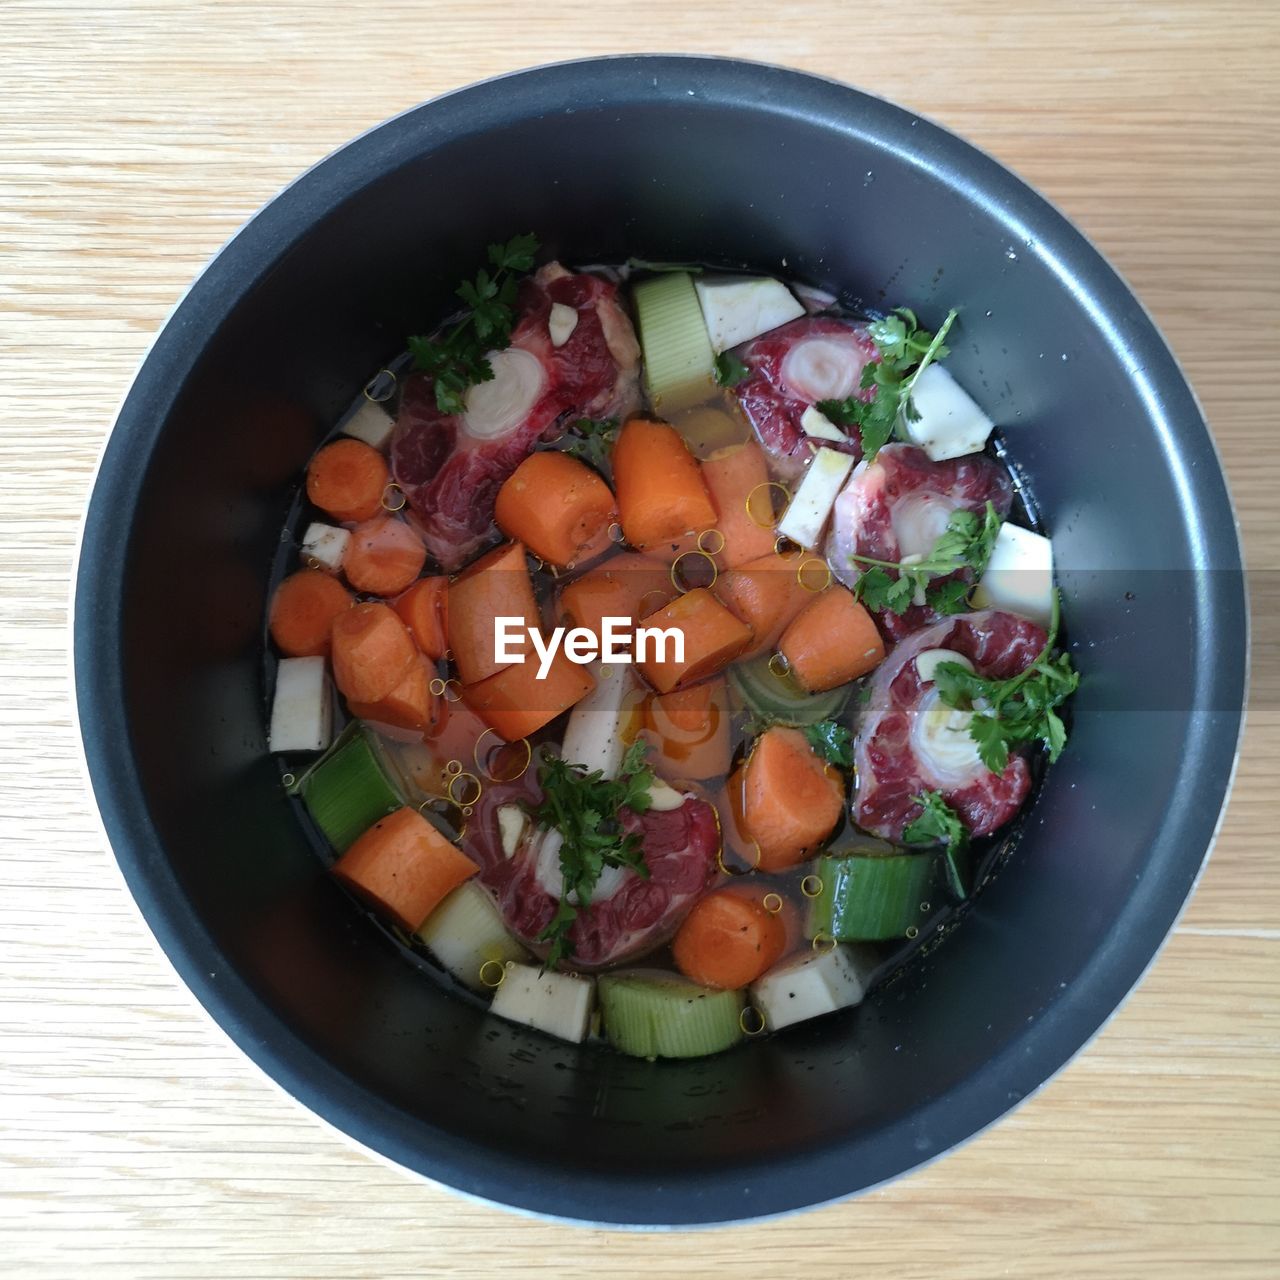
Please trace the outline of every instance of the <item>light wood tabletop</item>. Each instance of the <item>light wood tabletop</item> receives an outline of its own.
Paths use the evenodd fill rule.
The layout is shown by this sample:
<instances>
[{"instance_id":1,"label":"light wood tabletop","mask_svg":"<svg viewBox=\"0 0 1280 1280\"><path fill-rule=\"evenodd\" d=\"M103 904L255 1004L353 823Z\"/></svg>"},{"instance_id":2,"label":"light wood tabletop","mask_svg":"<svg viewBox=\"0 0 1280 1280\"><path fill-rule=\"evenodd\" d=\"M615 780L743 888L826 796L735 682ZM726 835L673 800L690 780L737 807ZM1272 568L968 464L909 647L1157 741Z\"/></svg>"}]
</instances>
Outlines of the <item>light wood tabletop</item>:
<instances>
[{"instance_id":1,"label":"light wood tabletop","mask_svg":"<svg viewBox=\"0 0 1280 1280\"><path fill-rule=\"evenodd\" d=\"M643 5L574 0L218 2L6 0L0 7L0 947L0 1272L16 1277L370 1276L539 1274L845 1276L866 1270L894 1277L1273 1276L1280 1274L1280 905L1274 813L1280 757L1274 573L1280 551L1276 417L1280 396L1280 7L1268 0L1158 4L985 0L895 8L817 0L649 0ZM1018 1112L957 1153L857 1201L753 1227L658 1236L575 1229L474 1205L367 1157L291 1102L252 1067L195 1005L152 942L123 888L83 787L68 700L66 614L78 523L112 415L153 332L206 258L285 182L359 131L434 94L505 69L576 56L629 50L710 51L778 62L848 80L925 113L992 152L1055 201L1110 257L1157 317L1201 396L1229 471L1258 588L1254 704L1235 794L1213 860L1189 909L1143 986L1085 1053Z\"/></svg>"}]
</instances>

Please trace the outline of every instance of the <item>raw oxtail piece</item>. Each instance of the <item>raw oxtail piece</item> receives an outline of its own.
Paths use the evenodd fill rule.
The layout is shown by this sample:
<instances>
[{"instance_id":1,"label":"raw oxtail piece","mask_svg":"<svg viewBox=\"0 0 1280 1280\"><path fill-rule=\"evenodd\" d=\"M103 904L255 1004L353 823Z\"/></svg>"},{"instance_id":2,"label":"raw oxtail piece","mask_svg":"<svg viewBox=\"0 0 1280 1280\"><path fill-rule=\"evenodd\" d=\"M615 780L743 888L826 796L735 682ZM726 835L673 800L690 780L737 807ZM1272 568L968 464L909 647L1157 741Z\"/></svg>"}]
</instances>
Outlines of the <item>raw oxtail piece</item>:
<instances>
[{"instance_id":1,"label":"raw oxtail piece","mask_svg":"<svg viewBox=\"0 0 1280 1280\"><path fill-rule=\"evenodd\" d=\"M1014 677L1034 662L1046 643L1046 633L1035 623L1008 613L983 610L936 623L901 641L870 679L868 697L855 747L857 786L853 818L862 829L889 840L901 840L905 827L919 815L918 794L937 790L975 836L990 834L1014 816L1030 791L1031 775L1025 755L1015 751L999 776L985 767L967 730L970 713L943 704L930 674L941 649L968 661L980 676L999 679Z\"/></svg>"},{"instance_id":2,"label":"raw oxtail piece","mask_svg":"<svg viewBox=\"0 0 1280 1280\"><path fill-rule=\"evenodd\" d=\"M801 422L806 410L821 401L857 396L870 401L873 393L859 388L865 364L878 358L878 351L864 324L829 315L803 316L743 346L736 354L750 372L733 390L739 403L780 470L798 474L810 458L809 436ZM822 445L861 457L861 446L856 434L846 437L840 439L822 438Z\"/></svg>"},{"instance_id":3,"label":"raw oxtail piece","mask_svg":"<svg viewBox=\"0 0 1280 1280\"><path fill-rule=\"evenodd\" d=\"M586 909L580 909L568 936L572 949L568 959L572 968L595 969L650 951L668 938L712 879L720 843L718 823L711 804L689 795L679 807L636 814L624 808L621 813L622 828L639 836L650 875L646 879L630 868L605 867ZM532 831L509 858L502 851L497 814L503 795L500 787L487 792L476 810L474 835L468 834L467 849L482 865L481 877L492 890L509 929L537 955L546 955L548 944L539 938L556 913L563 884L559 863L559 832Z\"/></svg>"},{"instance_id":4,"label":"raw oxtail piece","mask_svg":"<svg viewBox=\"0 0 1280 1280\"><path fill-rule=\"evenodd\" d=\"M872 462L859 464L835 503L826 554L834 576L852 588L865 566L850 558L855 555L892 562L929 554L956 511L983 512L988 501L1003 520L1009 513L1014 491L1008 473L998 462L979 454L933 463L921 448L907 444L889 444L882 448ZM896 641L938 620L939 616L928 604L912 603L902 615L886 609L877 612L877 622L888 637Z\"/></svg>"},{"instance_id":5,"label":"raw oxtail piece","mask_svg":"<svg viewBox=\"0 0 1280 1280\"><path fill-rule=\"evenodd\" d=\"M510 347L489 355L495 378L470 388L463 414L445 414L437 405L431 378L422 373L407 380L391 448L393 476L406 494L413 520L430 554L448 570L457 569L491 539L495 500L502 485L541 440L552 437L566 419L624 417L639 405L639 350L631 324L619 301L616 284L596 276L572 273L552 262L521 284ZM577 316L570 329L563 319L568 310Z\"/></svg>"}]
</instances>

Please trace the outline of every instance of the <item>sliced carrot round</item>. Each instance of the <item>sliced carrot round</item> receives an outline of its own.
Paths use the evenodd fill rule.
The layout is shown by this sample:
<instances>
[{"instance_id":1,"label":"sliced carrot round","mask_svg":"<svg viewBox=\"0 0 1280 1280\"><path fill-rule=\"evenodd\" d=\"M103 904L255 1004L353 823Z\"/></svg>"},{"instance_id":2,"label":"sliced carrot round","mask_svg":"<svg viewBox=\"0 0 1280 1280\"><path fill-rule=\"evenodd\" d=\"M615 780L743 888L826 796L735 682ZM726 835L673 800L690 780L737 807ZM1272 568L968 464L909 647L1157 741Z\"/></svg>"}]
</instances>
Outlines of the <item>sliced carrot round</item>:
<instances>
[{"instance_id":1,"label":"sliced carrot round","mask_svg":"<svg viewBox=\"0 0 1280 1280\"><path fill-rule=\"evenodd\" d=\"M404 806L374 824L356 840L333 867L333 874L377 909L405 930L416 930L449 892L478 872L479 868L416 810Z\"/></svg>"},{"instance_id":2,"label":"sliced carrot round","mask_svg":"<svg viewBox=\"0 0 1280 1280\"><path fill-rule=\"evenodd\" d=\"M389 478L387 463L380 453L367 444L354 439L342 439L326 445L315 454L307 468L306 491L311 502L340 521L361 521L370 519L379 511Z\"/></svg>"},{"instance_id":3,"label":"sliced carrot round","mask_svg":"<svg viewBox=\"0 0 1280 1280\"><path fill-rule=\"evenodd\" d=\"M495 521L508 537L521 542L542 560L559 567L569 567L580 562L590 550L598 553L608 548L607 538L601 539L616 516L615 498L600 475L577 459L559 451L534 452L520 464L499 490L495 505Z\"/></svg>"},{"instance_id":4,"label":"sliced carrot round","mask_svg":"<svg viewBox=\"0 0 1280 1280\"><path fill-rule=\"evenodd\" d=\"M739 989L754 981L777 962L786 947L786 926L780 918L766 909L762 902L735 890L715 891L697 902L676 933L672 948L676 965L685 976L702 985L724 989Z\"/></svg>"},{"instance_id":5,"label":"sliced carrot round","mask_svg":"<svg viewBox=\"0 0 1280 1280\"><path fill-rule=\"evenodd\" d=\"M758 849L758 868L770 873L785 870L804 860L831 834L843 812L844 790L838 771L818 757L800 730L775 725L760 736L749 756L728 781L729 797L739 829Z\"/></svg>"},{"instance_id":6,"label":"sliced carrot round","mask_svg":"<svg viewBox=\"0 0 1280 1280\"><path fill-rule=\"evenodd\" d=\"M867 674L885 658L885 648L873 618L863 605L843 586L833 586L819 594L788 624L779 641L779 650L787 660L790 672L807 692L814 693L830 690Z\"/></svg>"},{"instance_id":7,"label":"sliced carrot round","mask_svg":"<svg viewBox=\"0 0 1280 1280\"><path fill-rule=\"evenodd\" d=\"M448 578L443 576L422 578L411 585L394 603L394 608L409 627L420 650L432 661L440 660L448 646L446 634L447 624L446 615Z\"/></svg>"},{"instance_id":8,"label":"sliced carrot round","mask_svg":"<svg viewBox=\"0 0 1280 1280\"><path fill-rule=\"evenodd\" d=\"M324 571L307 569L285 578L275 590L270 608L269 625L271 637L283 654L290 657L325 656L329 655L332 624L337 616L350 609L354 597L334 578Z\"/></svg>"},{"instance_id":9,"label":"sliced carrot round","mask_svg":"<svg viewBox=\"0 0 1280 1280\"><path fill-rule=\"evenodd\" d=\"M381 603L362 603L349 609L334 620L332 634L332 656L334 680L343 696L355 703L377 703L391 694L409 673L419 654L403 621L389 606Z\"/></svg>"},{"instance_id":10,"label":"sliced carrot round","mask_svg":"<svg viewBox=\"0 0 1280 1280\"><path fill-rule=\"evenodd\" d=\"M352 532L343 556L342 567L350 585L360 591L381 596L393 595L402 591L417 578L425 562L426 550L420 537L409 524L384 513L359 524Z\"/></svg>"}]
</instances>

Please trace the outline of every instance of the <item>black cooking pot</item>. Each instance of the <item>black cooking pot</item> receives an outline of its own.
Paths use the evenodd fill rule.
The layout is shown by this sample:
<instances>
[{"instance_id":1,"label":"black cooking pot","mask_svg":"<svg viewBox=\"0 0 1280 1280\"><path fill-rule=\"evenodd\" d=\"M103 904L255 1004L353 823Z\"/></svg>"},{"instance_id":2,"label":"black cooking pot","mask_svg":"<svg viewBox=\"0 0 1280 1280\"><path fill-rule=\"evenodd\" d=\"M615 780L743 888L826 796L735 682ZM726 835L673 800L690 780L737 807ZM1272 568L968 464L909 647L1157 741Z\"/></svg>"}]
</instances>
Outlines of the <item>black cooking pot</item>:
<instances>
[{"instance_id":1,"label":"black cooking pot","mask_svg":"<svg viewBox=\"0 0 1280 1280\"><path fill-rule=\"evenodd\" d=\"M1092 1035L1144 972L1192 888L1217 826L1236 756L1246 670L1247 616L1237 532L1222 472L1196 401L1151 321L1117 275L1058 213L991 159L933 125L841 85L761 65L693 58L629 56L536 69L453 93L379 127L311 170L253 219L201 275L157 339L117 420L87 515L75 602L75 676L87 761L108 834L133 894L181 977L245 1052L304 1104L377 1152L468 1194L531 1211L608 1224L697 1224L756 1217L829 1201L894 1176L977 1132L1043 1083ZM565 261L716 259L806 280L872 306L910 304L935 323L950 304L964 309L949 367L991 412L1055 542L1073 651L1083 675L1069 750L1049 773L1007 862L951 937L861 1007L701 1061L649 1063L555 1042L488 1016L415 968L329 880L296 822L265 744L263 608L284 522L307 455L377 366L453 305L451 290L491 242L531 228Z\"/></svg>"}]
</instances>

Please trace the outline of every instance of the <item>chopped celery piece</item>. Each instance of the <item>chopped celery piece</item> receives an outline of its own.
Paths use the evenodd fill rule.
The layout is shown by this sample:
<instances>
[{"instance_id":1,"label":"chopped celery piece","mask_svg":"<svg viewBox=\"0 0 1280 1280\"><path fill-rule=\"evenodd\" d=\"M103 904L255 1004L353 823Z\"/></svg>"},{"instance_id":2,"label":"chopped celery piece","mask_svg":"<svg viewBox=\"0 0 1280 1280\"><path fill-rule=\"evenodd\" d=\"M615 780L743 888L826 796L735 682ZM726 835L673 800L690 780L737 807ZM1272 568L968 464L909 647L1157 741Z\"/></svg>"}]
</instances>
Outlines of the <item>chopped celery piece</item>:
<instances>
[{"instance_id":1,"label":"chopped celery piece","mask_svg":"<svg viewBox=\"0 0 1280 1280\"><path fill-rule=\"evenodd\" d=\"M357 720L348 726L329 750L305 772L290 790L302 799L313 820L337 852L342 853L372 824L406 803L406 788L392 759L379 737Z\"/></svg>"},{"instance_id":2,"label":"chopped celery piece","mask_svg":"<svg viewBox=\"0 0 1280 1280\"><path fill-rule=\"evenodd\" d=\"M631 1056L647 1058L693 1058L719 1052L737 1043L743 1036L740 1020L745 1001L742 992L708 989L669 972L633 970L600 975L597 985L605 1036L616 1049Z\"/></svg>"},{"instance_id":3,"label":"chopped celery piece","mask_svg":"<svg viewBox=\"0 0 1280 1280\"><path fill-rule=\"evenodd\" d=\"M790 679L776 675L769 665L769 657L765 657L733 665L730 669L730 675L742 699L756 716L769 721L796 726L808 725L836 717L841 712L848 695L847 687L824 693L810 694L803 691Z\"/></svg>"},{"instance_id":4,"label":"chopped celery piece","mask_svg":"<svg viewBox=\"0 0 1280 1280\"><path fill-rule=\"evenodd\" d=\"M868 941L902 938L912 926L918 929L928 914L920 908L939 888L939 859L935 852L899 853L858 853L820 858L816 873L823 887L813 902L810 919L810 935L824 934L838 941Z\"/></svg>"},{"instance_id":5,"label":"chopped celery piece","mask_svg":"<svg viewBox=\"0 0 1280 1280\"><path fill-rule=\"evenodd\" d=\"M689 273L680 271L643 280L633 287L633 296L644 360L646 386L655 410L666 415L705 400L714 390L714 357L700 305Z\"/></svg>"}]
</instances>

